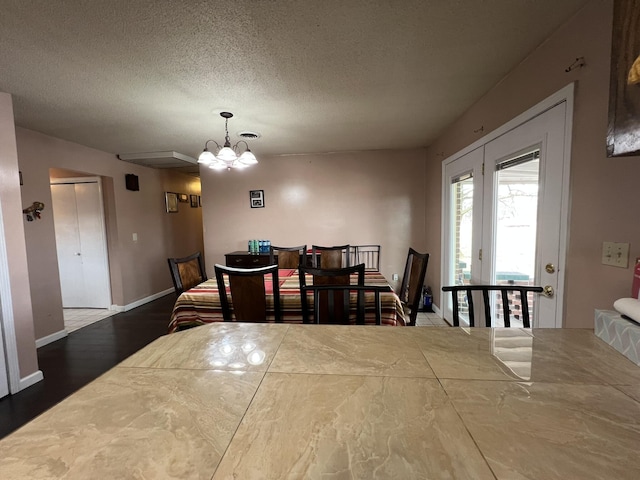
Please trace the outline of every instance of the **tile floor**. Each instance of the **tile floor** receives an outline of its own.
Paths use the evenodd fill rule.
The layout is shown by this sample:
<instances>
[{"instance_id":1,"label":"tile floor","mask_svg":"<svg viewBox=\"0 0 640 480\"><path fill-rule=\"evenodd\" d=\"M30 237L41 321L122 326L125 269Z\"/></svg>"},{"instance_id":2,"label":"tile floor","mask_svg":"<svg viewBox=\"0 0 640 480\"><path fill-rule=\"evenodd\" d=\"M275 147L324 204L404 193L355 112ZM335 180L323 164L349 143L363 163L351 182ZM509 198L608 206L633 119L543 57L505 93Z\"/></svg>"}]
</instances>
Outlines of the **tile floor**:
<instances>
[{"instance_id":1,"label":"tile floor","mask_svg":"<svg viewBox=\"0 0 640 480\"><path fill-rule=\"evenodd\" d=\"M73 309L63 309L64 321L65 329L70 333L88 325L92 324L98 321L116 314L119 313L115 310L103 309L85 309L75 308Z\"/></svg>"},{"instance_id":2,"label":"tile floor","mask_svg":"<svg viewBox=\"0 0 640 480\"><path fill-rule=\"evenodd\" d=\"M431 312L419 312L416 319L416 326L429 326L444 327L449 326L438 314Z\"/></svg>"}]
</instances>

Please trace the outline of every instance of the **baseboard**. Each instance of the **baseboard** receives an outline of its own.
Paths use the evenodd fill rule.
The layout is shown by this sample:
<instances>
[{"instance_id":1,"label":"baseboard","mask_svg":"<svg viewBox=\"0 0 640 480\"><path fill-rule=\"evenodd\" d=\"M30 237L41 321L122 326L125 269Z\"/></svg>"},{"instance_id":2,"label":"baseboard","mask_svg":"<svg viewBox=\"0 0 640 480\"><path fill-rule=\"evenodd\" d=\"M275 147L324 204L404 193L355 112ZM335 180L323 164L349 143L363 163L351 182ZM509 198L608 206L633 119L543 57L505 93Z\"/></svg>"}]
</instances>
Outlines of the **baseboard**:
<instances>
[{"instance_id":1,"label":"baseboard","mask_svg":"<svg viewBox=\"0 0 640 480\"><path fill-rule=\"evenodd\" d=\"M437 305L433 304L432 303L432 308L434 312L435 313L442 318L442 313L440 309L439 309Z\"/></svg>"},{"instance_id":2,"label":"baseboard","mask_svg":"<svg viewBox=\"0 0 640 480\"><path fill-rule=\"evenodd\" d=\"M119 305L112 305L109 309L121 312L126 312L133 309L174 292L174 288L171 288L166 290L141 299L131 303L123 306Z\"/></svg>"},{"instance_id":3,"label":"baseboard","mask_svg":"<svg viewBox=\"0 0 640 480\"><path fill-rule=\"evenodd\" d=\"M43 374L41 370L37 370L37 371L25 377L20 379L19 386L19 392L31 386L40 381L44 378ZM11 393L17 393L16 391Z\"/></svg>"},{"instance_id":4,"label":"baseboard","mask_svg":"<svg viewBox=\"0 0 640 480\"><path fill-rule=\"evenodd\" d=\"M36 348L39 348L53 342L65 337L69 334L65 329L59 331L44 337L36 339Z\"/></svg>"}]
</instances>

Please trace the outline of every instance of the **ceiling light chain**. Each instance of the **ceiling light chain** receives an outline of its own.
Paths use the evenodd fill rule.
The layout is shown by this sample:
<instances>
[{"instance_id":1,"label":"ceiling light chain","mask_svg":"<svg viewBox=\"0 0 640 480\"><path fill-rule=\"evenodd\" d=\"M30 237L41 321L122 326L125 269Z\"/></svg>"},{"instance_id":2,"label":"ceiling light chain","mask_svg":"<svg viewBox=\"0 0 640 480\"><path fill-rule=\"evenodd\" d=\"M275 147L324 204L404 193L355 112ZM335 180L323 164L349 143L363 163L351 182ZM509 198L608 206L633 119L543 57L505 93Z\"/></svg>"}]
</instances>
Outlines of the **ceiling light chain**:
<instances>
[{"instance_id":1,"label":"ceiling light chain","mask_svg":"<svg viewBox=\"0 0 640 480\"><path fill-rule=\"evenodd\" d=\"M231 146L228 130L228 119L233 117L233 114L229 112L221 112L220 116L225 118L225 142L222 147L214 140L207 140L204 150L198 158L198 162L211 168L219 170L225 169L229 170L232 168L242 169L254 164L258 163L257 159L250 149L247 142L243 140L238 141L235 145ZM211 142L215 143L216 147L215 153L208 149L208 144ZM238 156L240 143L244 143L245 149L243 153Z\"/></svg>"}]
</instances>

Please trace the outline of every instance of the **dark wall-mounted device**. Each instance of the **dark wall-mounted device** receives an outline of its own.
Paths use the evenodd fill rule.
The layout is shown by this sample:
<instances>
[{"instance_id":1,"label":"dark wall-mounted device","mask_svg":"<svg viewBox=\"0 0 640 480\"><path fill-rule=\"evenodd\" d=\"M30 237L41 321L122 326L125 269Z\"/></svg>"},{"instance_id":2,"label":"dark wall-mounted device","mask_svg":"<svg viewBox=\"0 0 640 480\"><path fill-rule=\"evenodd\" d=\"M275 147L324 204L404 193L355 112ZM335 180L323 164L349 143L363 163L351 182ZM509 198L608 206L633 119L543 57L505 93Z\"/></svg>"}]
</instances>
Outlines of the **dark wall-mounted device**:
<instances>
[{"instance_id":1,"label":"dark wall-mounted device","mask_svg":"<svg viewBox=\"0 0 640 480\"><path fill-rule=\"evenodd\" d=\"M129 190L135 191L139 191L139 185L138 176L133 174L126 174L125 177L126 189Z\"/></svg>"}]
</instances>

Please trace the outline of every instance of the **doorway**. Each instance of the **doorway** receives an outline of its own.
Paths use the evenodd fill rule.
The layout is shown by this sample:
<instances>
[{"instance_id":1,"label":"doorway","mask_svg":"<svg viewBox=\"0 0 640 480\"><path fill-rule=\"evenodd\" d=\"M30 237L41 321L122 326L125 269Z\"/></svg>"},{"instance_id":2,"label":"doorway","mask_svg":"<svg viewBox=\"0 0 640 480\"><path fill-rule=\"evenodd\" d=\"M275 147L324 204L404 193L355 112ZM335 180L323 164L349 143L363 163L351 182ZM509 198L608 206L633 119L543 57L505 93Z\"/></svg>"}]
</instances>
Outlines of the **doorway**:
<instances>
[{"instance_id":1,"label":"doorway","mask_svg":"<svg viewBox=\"0 0 640 480\"><path fill-rule=\"evenodd\" d=\"M501 133L474 144L471 150L452 157L443 163L443 256L442 285L469 284L495 284L540 285L545 287L545 295L530 295L528 299L532 312L532 327L553 328L562 326L564 270L568 216L568 110L567 101L560 101L547 106L537 106L538 110ZM492 327L504 326L502 312L493 305ZM451 297L442 295L442 312L446 318L451 318ZM511 325L517 325L519 299L513 298L516 322ZM462 293L459 302L464 307L466 299ZM465 320L463 307L460 320Z\"/></svg>"},{"instance_id":2,"label":"doorway","mask_svg":"<svg viewBox=\"0 0 640 480\"><path fill-rule=\"evenodd\" d=\"M111 304L110 281L101 179L97 177L52 179L51 184L52 204L63 308L91 308L108 309Z\"/></svg>"}]
</instances>

